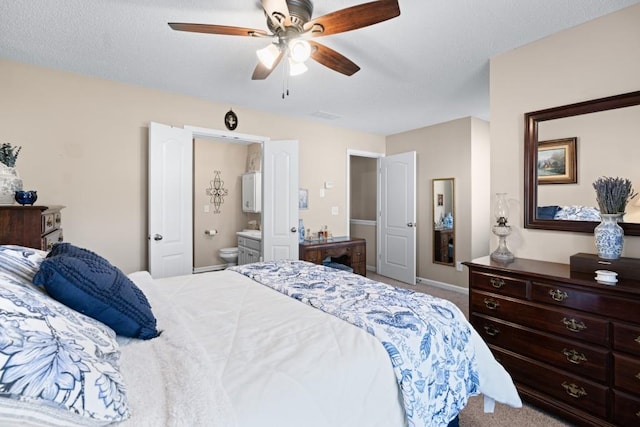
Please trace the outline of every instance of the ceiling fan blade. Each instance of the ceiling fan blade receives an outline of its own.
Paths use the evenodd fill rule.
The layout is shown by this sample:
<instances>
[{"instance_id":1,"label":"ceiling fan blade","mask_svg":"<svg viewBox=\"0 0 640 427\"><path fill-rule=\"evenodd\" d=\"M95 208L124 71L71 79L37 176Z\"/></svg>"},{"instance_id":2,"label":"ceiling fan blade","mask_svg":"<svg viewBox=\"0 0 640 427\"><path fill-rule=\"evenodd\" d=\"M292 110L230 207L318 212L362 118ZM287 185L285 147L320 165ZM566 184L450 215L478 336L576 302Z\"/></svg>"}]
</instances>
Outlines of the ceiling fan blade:
<instances>
[{"instance_id":1,"label":"ceiling fan blade","mask_svg":"<svg viewBox=\"0 0 640 427\"><path fill-rule=\"evenodd\" d=\"M313 37L323 36L345 32L368 26L391 19L400 15L399 5L397 0L378 0L342 9L314 19L304 25L304 31L310 31L309 35Z\"/></svg>"},{"instance_id":2,"label":"ceiling fan blade","mask_svg":"<svg viewBox=\"0 0 640 427\"><path fill-rule=\"evenodd\" d=\"M341 73L350 76L360 70L360 67L343 55L334 50L316 42L310 41L309 42L312 48L311 58L323 65L333 70Z\"/></svg>"},{"instance_id":3,"label":"ceiling fan blade","mask_svg":"<svg viewBox=\"0 0 640 427\"><path fill-rule=\"evenodd\" d=\"M273 67L269 68L265 66L259 61L254 71L252 76L252 80L262 80L267 78L271 73L280 63L283 57L283 52L282 51L274 62Z\"/></svg>"},{"instance_id":4,"label":"ceiling fan blade","mask_svg":"<svg viewBox=\"0 0 640 427\"><path fill-rule=\"evenodd\" d=\"M280 27L284 29L284 27L291 24L289 9L286 0L261 0L262 6L268 18L272 21L275 26ZM277 19L279 15L284 19Z\"/></svg>"},{"instance_id":5,"label":"ceiling fan blade","mask_svg":"<svg viewBox=\"0 0 640 427\"><path fill-rule=\"evenodd\" d=\"M223 35L244 36L255 37L260 36L269 37L271 35L265 31L257 29L239 27L218 25L186 23L167 23L171 28L178 31L183 31L201 33L216 34Z\"/></svg>"}]
</instances>

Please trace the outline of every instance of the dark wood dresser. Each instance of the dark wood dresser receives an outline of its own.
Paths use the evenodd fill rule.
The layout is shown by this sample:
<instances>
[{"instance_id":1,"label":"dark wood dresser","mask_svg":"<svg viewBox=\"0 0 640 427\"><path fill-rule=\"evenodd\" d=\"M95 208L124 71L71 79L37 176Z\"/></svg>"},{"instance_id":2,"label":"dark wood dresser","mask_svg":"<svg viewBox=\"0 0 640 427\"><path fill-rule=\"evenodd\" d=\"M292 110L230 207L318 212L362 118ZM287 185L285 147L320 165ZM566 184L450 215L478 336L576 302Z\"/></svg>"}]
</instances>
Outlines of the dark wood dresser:
<instances>
[{"instance_id":1,"label":"dark wood dresser","mask_svg":"<svg viewBox=\"0 0 640 427\"><path fill-rule=\"evenodd\" d=\"M331 257L334 262L346 265L352 268L354 273L364 276L366 276L366 243L365 239L357 238L336 237L326 240L310 240L299 244L299 259L311 262L322 265L324 258Z\"/></svg>"},{"instance_id":2,"label":"dark wood dresser","mask_svg":"<svg viewBox=\"0 0 640 427\"><path fill-rule=\"evenodd\" d=\"M454 229L435 229L434 232L434 261L440 263L444 263L448 264L453 262L453 255L452 250L449 249L453 243Z\"/></svg>"},{"instance_id":3,"label":"dark wood dresser","mask_svg":"<svg viewBox=\"0 0 640 427\"><path fill-rule=\"evenodd\" d=\"M513 263L501 264L486 257L464 263L469 269L470 299L470 320L497 358L512 376L522 398L579 425L592 426L640 426L640 281L622 279L614 286L597 283L594 279L595 274L571 272L569 265L516 258Z\"/></svg>"},{"instance_id":4,"label":"dark wood dresser","mask_svg":"<svg viewBox=\"0 0 640 427\"><path fill-rule=\"evenodd\" d=\"M8 244L17 245L44 250L49 250L54 244L63 240L61 217L61 210L65 207L61 206L30 206L9 205L5 206L0 206L0 244Z\"/></svg>"}]
</instances>

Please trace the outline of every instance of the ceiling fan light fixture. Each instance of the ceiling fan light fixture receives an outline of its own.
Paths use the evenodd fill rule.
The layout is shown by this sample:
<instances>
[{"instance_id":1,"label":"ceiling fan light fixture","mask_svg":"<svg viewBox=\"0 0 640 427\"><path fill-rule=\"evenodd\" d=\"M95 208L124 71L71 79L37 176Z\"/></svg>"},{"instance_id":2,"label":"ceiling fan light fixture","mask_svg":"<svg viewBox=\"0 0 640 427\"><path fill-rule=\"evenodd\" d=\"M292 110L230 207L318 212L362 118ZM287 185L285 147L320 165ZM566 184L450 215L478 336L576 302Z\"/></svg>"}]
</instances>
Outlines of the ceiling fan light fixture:
<instances>
[{"instance_id":1,"label":"ceiling fan light fixture","mask_svg":"<svg viewBox=\"0 0 640 427\"><path fill-rule=\"evenodd\" d=\"M264 48L257 50L256 53L259 60L263 65L269 69L272 69L273 65L280 55L280 51L279 47L272 43Z\"/></svg>"},{"instance_id":2,"label":"ceiling fan light fixture","mask_svg":"<svg viewBox=\"0 0 640 427\"><path fill-rule=\"evenodd\" d=\"M292 40L289 44L289 48L290 58L294 61L299 63L303 63L310 57L311 53L311 46L308 41L304 40L296 39L298 40Z\"/></svg>"},{"instance_id":3,"label":"ceiling fan light fixture","mask_svg":"<svg viewBox=\"0 0 640 427\"><path fill-rule=\"evenodd\" d=\"M289 75L291 76L295 76L300 75L304 73L308 70L308 67L303 63L305 62L299 62L295 61L291 58L289 58Z\"/></svg>"}]
</instances>

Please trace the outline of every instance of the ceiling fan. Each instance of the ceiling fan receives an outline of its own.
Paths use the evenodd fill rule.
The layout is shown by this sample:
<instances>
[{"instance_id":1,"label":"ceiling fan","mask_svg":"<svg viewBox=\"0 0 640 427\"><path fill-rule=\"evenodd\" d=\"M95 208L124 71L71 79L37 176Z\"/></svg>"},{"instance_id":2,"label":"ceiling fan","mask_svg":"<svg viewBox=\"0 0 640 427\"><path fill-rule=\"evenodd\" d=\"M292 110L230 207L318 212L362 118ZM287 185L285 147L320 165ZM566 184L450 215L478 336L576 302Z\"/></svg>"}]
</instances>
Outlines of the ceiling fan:
<instances>
[{"instance_id":1,"label":"ceiling fan","mask_svg":"<svg viewBox=\"0 0 640 427\"><path fill-rule=\"evenodd\" d=\"M267 25L269 32L257 29L219 25L187 23L167 23L173 30L202 33L239 36L272 38L272 42L266 47L257 51L259 61L252 75L253 80L266 79L286 55L291 76L303 73L307 68L304 62L310 58L329 68L345 75L350 76L359 71L360 67L340 53L311 39L358 29L391 19L400 15L398 0L378 0L346 8L312 19L313 5L312 0L261 0L262 7L267 18Z\"/></svg>"}]
</instances>

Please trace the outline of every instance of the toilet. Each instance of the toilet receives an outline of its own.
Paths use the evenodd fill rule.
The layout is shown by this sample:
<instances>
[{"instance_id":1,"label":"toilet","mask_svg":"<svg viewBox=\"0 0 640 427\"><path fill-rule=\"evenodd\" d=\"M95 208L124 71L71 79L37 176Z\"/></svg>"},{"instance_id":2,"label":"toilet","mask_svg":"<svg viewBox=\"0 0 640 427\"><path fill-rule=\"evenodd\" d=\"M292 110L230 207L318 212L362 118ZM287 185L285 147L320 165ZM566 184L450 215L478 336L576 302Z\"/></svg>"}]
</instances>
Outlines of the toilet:
<instances>
[{"instance_id":1,"label":"toilet","mask_svg":"<svg viewBox=\"0 0 640 427\"><path fill-rule=\"evenodd\" d=\"M219 256L222 260L226 262L227 267L237 265L238 255L238 247L229 247L227 248L223 248L219 250Z\"/></svg>"}]
</instances>

